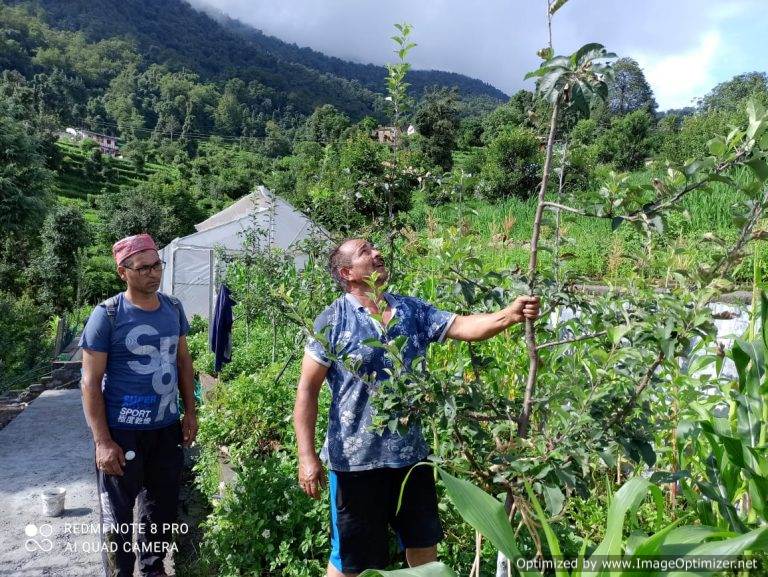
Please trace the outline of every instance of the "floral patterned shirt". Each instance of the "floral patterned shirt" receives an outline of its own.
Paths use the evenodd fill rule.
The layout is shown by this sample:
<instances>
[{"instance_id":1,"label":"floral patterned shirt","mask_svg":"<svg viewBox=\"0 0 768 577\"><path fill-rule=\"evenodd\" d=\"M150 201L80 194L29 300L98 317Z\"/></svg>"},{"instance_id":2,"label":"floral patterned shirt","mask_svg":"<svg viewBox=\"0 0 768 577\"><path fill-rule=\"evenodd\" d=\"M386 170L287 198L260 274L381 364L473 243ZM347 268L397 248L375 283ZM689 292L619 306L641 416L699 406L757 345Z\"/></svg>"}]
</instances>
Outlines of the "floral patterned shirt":
<instances>
[{"instance_id":1,"label":"floral patterned shirt","mask_svg":"<svg viewBox=\"0 0 768 577\"><path fill-rule=\"evenodd\" d=\"M315 333L326 336L328 350L318 339L310 338L305 349L306 353L320 364L328 367L326 379L332 394L327 433L321 456L332 471L357 471L389 467L396 468L409 466L427 457L429 450L418 425L412 424L405 435L387 430L380 434L370 430L372 418L371 394L379 383L389 378L384 369L391 368L391 362L383 349L363 344L366 339L377 339L386 342L404 334L408 339L403 351L403 361L408 368L414 359L425 356L428 345L433 342L442 342L456 315L436 308L420 299L388 293L382 294L392 309L392 321L386 331L353 295L347 293L335 301L316 318L314 325Z\"/></svg>"}]
</instances>

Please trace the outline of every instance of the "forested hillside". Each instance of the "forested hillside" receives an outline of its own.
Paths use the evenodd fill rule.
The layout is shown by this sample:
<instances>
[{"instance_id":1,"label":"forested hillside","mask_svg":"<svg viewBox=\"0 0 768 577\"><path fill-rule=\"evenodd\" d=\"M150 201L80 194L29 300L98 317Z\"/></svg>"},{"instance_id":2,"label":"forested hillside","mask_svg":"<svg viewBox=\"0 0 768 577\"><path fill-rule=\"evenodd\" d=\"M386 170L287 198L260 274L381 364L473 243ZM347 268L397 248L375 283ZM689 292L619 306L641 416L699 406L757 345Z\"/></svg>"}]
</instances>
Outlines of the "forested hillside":
<instances>
[{"instance_id":1,"label":"forested hillside","mask_svg":"<svg viewBox=\"0 0 768 577\"><path fill-rule=\"evenodd\" d=\"M296 50L286 44L243 26L224 26L182 0L138 0L90 2L85 0L16 0L8 3L34 6L43 9L42 17L51 27L82 32L87 40L96 41L118 37L128 40L148 63L162 64L174 71L188 70L198 74L202 80L221 82L236 76L245 83L256 82L265 87L275 108L307 114L320 104L330 103L357 120L366 115L382 116L381 94L386 69L376 66L370 74L367 67L325 57L316 52ZM413 87L421 89L434 84L448 86L457 85L476 95L484 95L498 102L504 98L503 93L485 84L456 74L440 73L421 73L416 76L421 82Z\"/></svg>"},{"instance_id":2,"label":"forested hillside","mask_svg":"<svg viewBox=\"0 0 768 577\"><path fill-rule=\"evenodd\" d=\"M385 77L387 73L385 67L372 64L361 64L326 55L313 49L296 45L265 34L260 30L224 15L214 15L222 25L246 38L252 43L277 56L284 61L300 63L316 70L351 80L357 80L366 88L379 93L386 91ZM456 86L462 98L478 98L493 101L501 101L509 98L503 92L483 81L460 74L436 70L410 70L406 79L411 85L411 94L420 95L427 89L434 86Z\"/></svg>"}]
</instances>

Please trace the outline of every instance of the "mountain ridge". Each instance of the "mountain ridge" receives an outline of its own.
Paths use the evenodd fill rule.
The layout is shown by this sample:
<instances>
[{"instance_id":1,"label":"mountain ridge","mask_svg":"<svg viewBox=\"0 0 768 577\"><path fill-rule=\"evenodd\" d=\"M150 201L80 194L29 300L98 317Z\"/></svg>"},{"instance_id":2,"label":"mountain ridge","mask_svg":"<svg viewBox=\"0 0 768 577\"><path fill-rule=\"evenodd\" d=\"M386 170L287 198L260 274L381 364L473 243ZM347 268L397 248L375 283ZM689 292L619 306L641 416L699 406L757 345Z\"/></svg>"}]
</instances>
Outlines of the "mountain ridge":
<instances>
[{"instance_id":1,"label":"mountain ridge","mask_svg":"<svg viewBox=\"0 0 768 577\"><path fill-rule=\"evenodd\" d=\"M241 23L225 25L183 0L102 0L95 2L88 0L12 0L7 4L27 6L37 10L47 24L55 28L80 32L91 42L119 36L131 39L148 61L165 65L172 70L187 70L197 73L202 79L222 82L234 77L249 81L255 80L283 95L283 107L292 108L303 114L310 114L319 104L332 103L355 120L370 115L384 119L383 91L371 90L376 82L363 75L363 81L349 73L349 78L333 73L332 66L347 62L309 49L291 48L289 44L267 36L255 28ZM347 63L358 72L371 66L376 73L385 71L383 67ZM311 60L307 55L312 55L322 71L307 65ZM486 94L482 98L498 103L507 98L495 98ZM445 78L453 78L452 73L443 73Z\"/></svg>"},{"instance_id":2,"label":"mountain ridge","mask_svg":"<svg viewBox=\"0 0 768 577\"><path fill-rule=\"evenodd\" d=\"M387 72L385 66L369 63L357 62L326 54L318 50L282 40L238 19L229 16L217 9L207 12L203 4L193 5L205 12L227 29L242 36L265 50L286 61L305 65L318 71L332 74L350 80L358 80L365 87L376 92L383 92L386 88L385 79ZM505 102L509 96L491 84L476 78L459 73L433 69L412 69L408 74L407 78L413 92L418 95L431 86L457 86L462 96L467 97L483 96Z\"/></svg>"}]
</instances>

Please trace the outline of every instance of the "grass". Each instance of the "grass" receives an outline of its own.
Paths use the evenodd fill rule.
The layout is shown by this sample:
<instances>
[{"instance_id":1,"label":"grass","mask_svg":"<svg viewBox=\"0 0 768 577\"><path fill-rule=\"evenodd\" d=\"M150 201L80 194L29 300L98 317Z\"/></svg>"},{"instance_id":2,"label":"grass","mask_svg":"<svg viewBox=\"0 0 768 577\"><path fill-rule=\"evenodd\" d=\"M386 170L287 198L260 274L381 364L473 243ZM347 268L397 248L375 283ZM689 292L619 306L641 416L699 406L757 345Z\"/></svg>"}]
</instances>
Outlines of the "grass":
<instances>
[{"instance_id":1,"label":"grass","mask_svg":"<svg viewBox=\"0 0 768 577\"><path fill-rule=\"evenodd\" d=\"M571 254L562 267L569 273L596 281L620 284L632 275L638 266L648 266L660 283L665 282L670 272L695 266L708 260L712 255L711 244L702 242L702 235L711 232L732 243L737 238L738 230L732 219L734 203L745 198L744 194L719 183L714 183L710 188L691 192L681 202L682 211L668 214L665 233L655 237L652 261L646 264L641 235L626 224L612 232L609 220L584 217L563 213L561 230L569 240L562 246L561 253ZM488 270L499 270L517 266L527 270L529 255L528 248L535 210L535 201L511 198L495 203L474 199L461 203L452 203L434 208L424 207L422 200L417 200L417 210L425 211L428 219L433 219L442 227L458 226L463 219L461 233L473 238L478 256ZM543 228L542 238L545 249L540 255L540 265L543 270L552 266L552 256L545 248L553 245L554 235L551 216ZM730 279L744 286L750 285L752 280L752 256L750 252L732 274ZM745 184L750 176L745 170L731 175L740 184ZM760 251L763 270L767 265L765 251ZM638 180L650 178L648 173L635 173Z\"/></svg>"}]
</instances>

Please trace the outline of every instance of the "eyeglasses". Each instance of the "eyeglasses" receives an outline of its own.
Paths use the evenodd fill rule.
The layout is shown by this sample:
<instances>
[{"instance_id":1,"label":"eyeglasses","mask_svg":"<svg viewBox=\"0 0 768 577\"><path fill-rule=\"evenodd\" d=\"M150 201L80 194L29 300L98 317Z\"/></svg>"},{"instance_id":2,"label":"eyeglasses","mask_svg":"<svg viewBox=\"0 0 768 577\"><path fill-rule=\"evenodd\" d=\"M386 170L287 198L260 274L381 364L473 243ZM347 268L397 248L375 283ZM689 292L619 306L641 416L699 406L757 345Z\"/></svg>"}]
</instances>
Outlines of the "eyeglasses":
<instances>
[{"instance_id":1,"label":"eyeglasses","mask_svg":"<svg viewBox=\"0 0 768 577\"><path fill-rule=\"evenodd\" d=\"M146 265L141 267L135 268L127 266L123 267L135 271L143 276L147 276L151 273L156 272L161 272L164 268L166 263L162 259L150 265Z\"/></svg>"}]
</instances>

